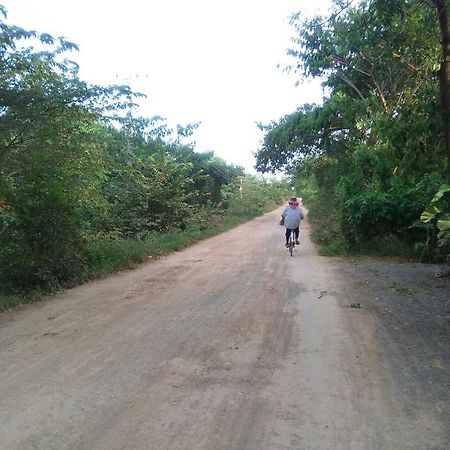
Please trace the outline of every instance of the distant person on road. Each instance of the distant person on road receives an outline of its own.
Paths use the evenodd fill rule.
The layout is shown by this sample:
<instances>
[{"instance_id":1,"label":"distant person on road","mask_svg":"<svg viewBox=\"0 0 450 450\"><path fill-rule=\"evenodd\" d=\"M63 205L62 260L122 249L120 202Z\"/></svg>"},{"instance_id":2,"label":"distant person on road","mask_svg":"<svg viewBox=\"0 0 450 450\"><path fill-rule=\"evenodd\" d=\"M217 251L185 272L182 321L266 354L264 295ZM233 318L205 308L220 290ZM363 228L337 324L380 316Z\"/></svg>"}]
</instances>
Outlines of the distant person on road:
<instances>
[{"instance_id":1,"label":"distant person on road","mask_svg":"<svg viewBox=\"0 0 450 450\"><path fill-rule=\"evenodd\" d=\"M299 206L299 200L295 197L290 198L288 206L284 210L281 216L280 225L284 225L286 229L285 237L286 239L286 247L288 247L289 238L292 232L294 232L295 239L296 245L299 245L299 230L300 222L304 217L302 210Z\"/></svg>"}]
</instances>

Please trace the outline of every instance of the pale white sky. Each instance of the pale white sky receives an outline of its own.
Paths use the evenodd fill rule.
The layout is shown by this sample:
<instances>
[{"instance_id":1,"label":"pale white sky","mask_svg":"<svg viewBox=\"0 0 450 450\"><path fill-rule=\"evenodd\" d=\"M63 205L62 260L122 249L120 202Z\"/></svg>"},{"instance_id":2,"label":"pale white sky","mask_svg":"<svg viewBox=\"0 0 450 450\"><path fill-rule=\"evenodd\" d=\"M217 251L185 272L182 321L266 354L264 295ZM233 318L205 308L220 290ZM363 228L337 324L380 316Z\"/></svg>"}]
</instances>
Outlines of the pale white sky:
<instances>
[{"instance_id":1,"label":"pale white sky","mask_svg":"<svg viewBox=\"0 0 450 450\"><path fill-rule=\"evenodd\" d=\"M252 153L256 151L263 136L256 126L256 122L268 123L294 111L302 104L322 101L322 92L319 81L295 87L296 78L277 69L277 64L294 63L293 59L285 55L294 31L287 21L291 13L297 11L310 15L315 12L326 12L331 0L230 0L224 1L200 0L0 0L8 11L8 23L66 38L80 46L80 52L73 57L80 65L80 77L88 82L100 84L130 84L134 90L145 93L148 97L140 103L139 115L147 117L158 115L166 117L170 125L203 122L194 135L197 151L214 150L215 154L230 163L242 165L252 174L255 162Z\"/></svg>"}]
</instances>

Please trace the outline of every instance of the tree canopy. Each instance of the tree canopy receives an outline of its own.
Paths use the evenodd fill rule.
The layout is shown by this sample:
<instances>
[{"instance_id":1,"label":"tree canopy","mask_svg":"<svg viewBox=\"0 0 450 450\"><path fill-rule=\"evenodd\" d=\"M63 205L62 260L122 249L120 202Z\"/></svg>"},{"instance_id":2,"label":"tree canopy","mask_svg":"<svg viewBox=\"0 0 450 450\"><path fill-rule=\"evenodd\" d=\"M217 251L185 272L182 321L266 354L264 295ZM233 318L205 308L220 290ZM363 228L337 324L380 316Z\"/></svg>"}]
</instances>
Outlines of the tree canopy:
<instances>
[{"instance_id":1,"label":"tree canopy","mask_svg":"<svg viewBox=\"0 0 450 450\"><path fill-rule=\"evenodd\" d=\"M77 45L64 39L7 24L6 10L0 4L0 291L10 291L39 286L50 287L82 276L88 268L91 248L98 241L124 240L136 241L148 239L155 234L185 229L194 223L231 207L241 200L239 185L246 179L249 187L245 197L250 196L256 182L264 196L275 201L277 194L266 188L265 183L248 179L242 168L227 163L210 152L198 153L192 140L193 134L200 124L177 125L175 130L170 128L163 117L132 117L129 106L139 94L132 92L128 86L101 86L89 84L79 78L77 65L70 60L70 53L78 50Z\"/></svg>"},{"instance_id":2,"label":"tree canopy","mask_svg":"<svg viewBox=\"0 0 450 450\"><path fill-rule=\"evenodd\" d=\"M306 77L323 77L327 94L321 105L302 105L295 112L267 125L260 124L260 128L265 131L264 139L257 153L257 169L263 173L289 169L301 177L312 175L320 193L333 199L333 208L337 209L342 231L352 229L348 236L364 236L378 211L385 209L384 216L397 215L402 202L407 203L412 214L403 214L404 219L396 222L386 221L377 230L377 236L407 230L418 218L440 183L444 183L448 164L444 137L448 111L442 109L442 83L439 76L443 56L439 23L434 3L417 0L366 0L355 3L336 0L330 17L318 16L304 19L300 14L293 15L291 21L295 33L289 53L295 61L289 68L298 74L300 83ZM355 219L355 215L365 215L367 220L364 225ZM372 203L371 211L363 210L364 202Z\"/></svg>"}]
</instances>

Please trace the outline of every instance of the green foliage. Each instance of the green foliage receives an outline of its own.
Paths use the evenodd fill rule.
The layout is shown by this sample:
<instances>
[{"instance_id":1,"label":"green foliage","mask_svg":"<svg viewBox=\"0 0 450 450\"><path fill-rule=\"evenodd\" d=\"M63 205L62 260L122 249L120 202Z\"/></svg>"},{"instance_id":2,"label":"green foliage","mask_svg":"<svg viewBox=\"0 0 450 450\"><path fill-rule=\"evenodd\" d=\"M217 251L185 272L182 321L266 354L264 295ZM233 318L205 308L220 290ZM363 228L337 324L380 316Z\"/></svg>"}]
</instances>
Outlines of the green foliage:
<instances>
[{"instance_id":1,"label":"green foliage","mask_svg":"<svg viewBox=\"0 0 450 450\"><path fill-rule=\"evenodd\" d=\"M267 181L251 176L247 176L239 179L227 194L228 210L230 214L240 217L247 218L254 217L265 212L269 211L282 202L289 196L290 190L288 184L284 182Z\"/></svg>"},{"instance_id":2,"label":"green foliage","mask_svg":"<svg viewBox=\"0 0 450 450\"><path fill-rule=\"evenodd\" d=\"M49 35L26 31L0 22L0 37L0 221L0 282L3 289L15 290L37 286L57 285L82 270L83 260L82 210L91 202L90 195L95 189L102 167L102 146L97 144L98 133L97 121L101 113L118 107L120 90L88 86L77 78L77 67L62 56L64 52L76 49L76 45L61 39L56 40ZM30 46L21 45L24 39L48 48L46 51L36 51Z\"/></svg>"},{"instance_id":3,"label":"green foliage","mask_svg":"<svg viewBox=\"0 0 450 450\"><path fill-rule=\"evenodd\" d=\"M126 86L105 87L89 85L78 78L78 67L67 59L66 53L77 49L76 45L43 33L27 31L0 21L0 292L15 293L15 298L21 298L21 292L43 291L72 283L144 259L146 255L181 247L205 234L218 223L226 223L224 211L239 177L245 176L242 168L226 164L212 152L201 154L194 152L193 144L185 145L199 124L178 126L175 132L168 127L162 117L136 118L128 112L136 94ZM156 233L165 233L171 243L162 244L161 235ZM4 8L0 7L0 14L6 15Z\"/></svg>"},{"instance_id":4,"label":"green foliage","mask_svg":"<svg viewBox=\"0 0 450 450\"><path fill-rule=\"evenodd\" d=\"M317 183L315 179L311 174L307 174L304 170L296 170L294 177L294 189L298 196L302 198L304 203L309 203L314 201L318 194L318 188ZM301 166L297 166L300 168Z\"/></svg>"},{"instance_id":5,"label":"green foliage","mask_svg":"<svg viewBox=\"0 0 450 450\"><path fill-rule=\"evenodd\" d=\"M170 153L175 159L177 163L185 163L189 164L188 176L192 179L192 194L190 204L199 204L206 205L210 203L218 205L224 200L222 197L222 188L232 182L239 177L244 176L244 171L241 167L230 165L221 159L215 156L213 152L196 153L191 147L185 146L171 147Z\"/></svg>"},{"instance_id":6,"label":"green foliage","mask_svg":"<svg viewBox=\"0 0 450 450\"><path fill-rule=\"evenodd\" d=\"M334 1L334 12L328 17L316 17L305 20L298 14L292 17L295 34L289 54L295 58L295 64L288 68L301 76L324 77L328 95L322 105L304 105L291 114L267 126L259 125L266 133L257 155L257 167L261 172L287 170L295 175L298 184L308 180L311 187L310 216L313 221L314 234L322 243L340 248L374 245L387 239L412 243L426 239L426 228L417 222L421 212L445 177L446 156L442 143L439 81L436 71L440 58L440 36L434 8L417 0L388 2L376 0L354 3Z\"/></svg>"},{"instance_id":7,"label":"green foliage","mask_svg":"<svg viewBox=\"0 0 450 450\"><path fill-rule=\"evenodd\" d=\"M348 245L345 240L341 230L340 223L341 221L340 206L335 196L325 195L319 193L307 200L307 204L309 211L308 218L311 224L312 230L311 235L313 240L321 246L321 254L328 256L344 253L348 250Z\"/></svg>"},{"instance_id":8,"label":"green foliage","mask_svg":"<svg viewBox=\"0 0 450 450\"><path fill-rule=\"evenodd\" d=\"M410 237L410 226L417 218L423 208L423 202L418 202L416 190L403 191L386 193L382 192L370 192L353 196L344 203L343 218L344 222L342 226L345 235L350 243L357 243L369 242L380 237L391 234L401 236L405 238Z\"/></svg>"},{"instance_id":9,"label":"green foliage","mask_svg":"<svg viewBox=\"0 0 450 450\"><path fill-rule=\"evenodd\" d=\"M171 158L163 155L159 156L148 156L145 160L129 155L128 164L123 166L120 171L115 171L109 174L102 187L109 206L108 214L100 225L102 230L120 232L123 236L141 238L154 231L167 231L171 228L179 226L183 222L183 218L188 212L188 206L186 202L188 196L187 189L190 180L186 177L186 166L177 163Z\"/></svg>"},{"instance_id":10,"label":"green foliage","mask_svg":"<svg viewBox=\"0 0 450 450\"><path fill-rule=\"evenodd\" d=\"M93 240L88 244L86 253L87 259L87 271L85 276L90 278L102 276L120 269L132 267L137 264L150 259L158 257L167 252L184 248L189 244L199 239L200 233L195 231L183 232L179 230L174 230L165 234L155 233L147 234L146 239L141 239L105 237Z\"/></svg>"},{"instance_id":11,"label":"green foliage","mask_svg":"<svg viewBox=\"0 0 450 450\"><path fill-rule=\"evenodd\" d=\"M321 106L306 104L295 112L282 118L278 121L265 126L259 123L259 128L266 133L261 147L256 154L257 163L256 167L259 172L274 172L284 169L292 170L299 163L303 164L305 160L327 153L333 155L345 156L353 142L361 136L361 132L356 125L357 113L361 106L351 98L337 94L328 100Z\"/></svg>"},{"instance_id":12,"label":"green foliage","mask_svg":"<svg viewBox=\"0 0 450 450\"><path fill-rule=\"evenodd\" d=\"M420 219L422 222L433 225L437 230L438 245L443 246L450 246L450 185L442 185L432 199L428 206L421 214Z\"/></svg>"}]
</instances>

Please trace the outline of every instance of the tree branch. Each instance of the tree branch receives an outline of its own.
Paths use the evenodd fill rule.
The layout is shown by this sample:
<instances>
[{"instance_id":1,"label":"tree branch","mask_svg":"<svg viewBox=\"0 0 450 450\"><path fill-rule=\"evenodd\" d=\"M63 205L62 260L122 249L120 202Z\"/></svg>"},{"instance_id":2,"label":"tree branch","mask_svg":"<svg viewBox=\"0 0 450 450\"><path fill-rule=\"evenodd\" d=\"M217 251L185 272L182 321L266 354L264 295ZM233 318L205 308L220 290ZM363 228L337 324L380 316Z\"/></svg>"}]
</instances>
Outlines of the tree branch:
<instances>
[{"instance_id":1,"label":"tree branch","mask_svg":"<svg viewBox=\"0 0 450 450\"><path fill-rule=\"evenodd\" d=\"M364 100L364 97L360 91L350 79L341 71L340 71L337 73L339 77L351 87L357 94L360 98L362 100Z\"/></svg>"}]
</instances>

